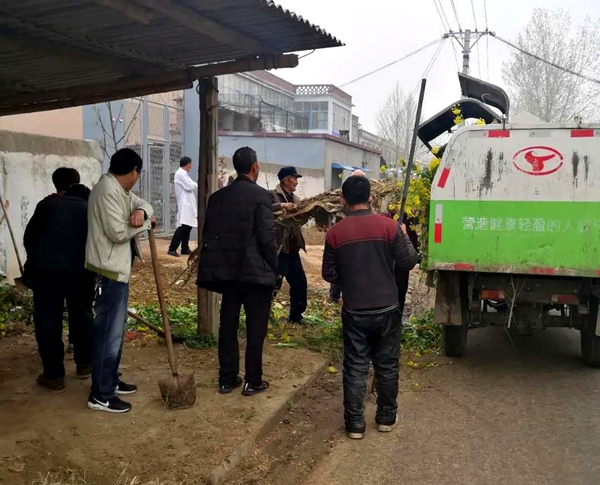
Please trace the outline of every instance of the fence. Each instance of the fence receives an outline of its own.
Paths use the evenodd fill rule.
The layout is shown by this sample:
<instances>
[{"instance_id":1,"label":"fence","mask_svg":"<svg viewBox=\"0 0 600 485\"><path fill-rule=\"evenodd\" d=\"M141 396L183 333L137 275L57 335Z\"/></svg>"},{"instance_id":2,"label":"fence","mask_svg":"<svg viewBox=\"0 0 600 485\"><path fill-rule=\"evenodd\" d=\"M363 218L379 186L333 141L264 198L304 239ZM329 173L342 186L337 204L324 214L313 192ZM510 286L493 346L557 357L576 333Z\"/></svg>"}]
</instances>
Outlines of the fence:
<instances>
[{"instance_id":1,"label":"fence","mask_svg":"<svg viewBox=\"0 0 600 485\"><path fill-rule=\"evenodd\" d=\"M301 115L288 110L282 107L267 103L259 96L235 93L231 94L219 93L219 130L230 131L273 132L308 132L308 119Z\"/></svg>"},{"instance_id":2,"label":"fence","mask_svg":"<svg viewBox=\"0 0 600 485\"><path fill-rule=\"evenodd\" d=\"M153 96L126 100L124 108L125 146L133 149L141 155L144 163L140 179L133 191L152 205L157 223L157 232L165 234L176 230L177 206L173 183L174 175L179 167L179 162L182 155L183 131L183 117L182 98L175 94L165 101L164 94L158 102Z\"/></svg>"}]
</instances>

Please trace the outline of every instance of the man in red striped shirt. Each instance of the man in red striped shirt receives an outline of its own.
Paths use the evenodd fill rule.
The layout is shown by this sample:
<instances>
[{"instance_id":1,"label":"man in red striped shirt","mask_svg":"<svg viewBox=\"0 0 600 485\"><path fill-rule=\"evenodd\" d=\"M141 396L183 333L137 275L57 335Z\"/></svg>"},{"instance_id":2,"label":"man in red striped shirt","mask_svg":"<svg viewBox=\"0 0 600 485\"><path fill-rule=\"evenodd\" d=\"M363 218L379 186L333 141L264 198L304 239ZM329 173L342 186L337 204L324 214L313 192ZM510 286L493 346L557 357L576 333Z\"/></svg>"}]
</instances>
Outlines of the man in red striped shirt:
<instances>
[{"instance_id":1,"label":"man in red striped shirt","mask_svg":"<svg viewBox=\"0 0 600 485\"><path fill-rule=\"evenodd\" d=\"M344 416L346 429L350 438L357 439L362 438L366 427L364 417L364 402L369 362L373 361L378 395L376 421L380 432L390 432L396 423L400 349L401 317L398 302L398 291L395 280L395 268L410 270L415 266L418 256L408 236L404 225L398 225L394 220L371 212L368 205L370 198L370 181L363 176L351 176L342 185L342 201L346 208L346 217L327 232L322 269L322 276L326 281L340 286L344 295L342 315L344 346Z\"/></svg>"}]
</instances>

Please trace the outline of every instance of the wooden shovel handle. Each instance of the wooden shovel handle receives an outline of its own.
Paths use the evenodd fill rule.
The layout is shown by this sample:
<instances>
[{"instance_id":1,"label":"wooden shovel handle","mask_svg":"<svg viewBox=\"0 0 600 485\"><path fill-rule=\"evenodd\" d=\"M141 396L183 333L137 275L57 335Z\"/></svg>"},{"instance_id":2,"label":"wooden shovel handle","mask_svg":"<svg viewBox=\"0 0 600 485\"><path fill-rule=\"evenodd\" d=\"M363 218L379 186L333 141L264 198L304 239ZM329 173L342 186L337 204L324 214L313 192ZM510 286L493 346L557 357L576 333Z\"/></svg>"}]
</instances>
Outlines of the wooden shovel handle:
<instances>
[{"instance_id":1,"label":"wooden shovel handle","mask_svg":"<svg viewBox=\"0 0 600 485\"><path fill-rule=\"evenodd\" d=\"M15 236L9 219L7 211L6 206L2 197L0 197L0 204L9 232L14 248L21 275L23 275L24 270Z\"/></svg>"},{"instance_id":2,"label":"wooden shovel handle","mask_svg":"<svg viewBox=\"0 0 600 485\"><path fill-rule=\"evenodd\" d=\"M160 308L168 353L169 363L173 376L177 378L178 374L177 364L173 344L169 320L160 271L156 246L156 242L154 233L154 229L150 226L149 233L149 241L152 264L157 288L157 291Z\"/></svg>"}]
</instances>

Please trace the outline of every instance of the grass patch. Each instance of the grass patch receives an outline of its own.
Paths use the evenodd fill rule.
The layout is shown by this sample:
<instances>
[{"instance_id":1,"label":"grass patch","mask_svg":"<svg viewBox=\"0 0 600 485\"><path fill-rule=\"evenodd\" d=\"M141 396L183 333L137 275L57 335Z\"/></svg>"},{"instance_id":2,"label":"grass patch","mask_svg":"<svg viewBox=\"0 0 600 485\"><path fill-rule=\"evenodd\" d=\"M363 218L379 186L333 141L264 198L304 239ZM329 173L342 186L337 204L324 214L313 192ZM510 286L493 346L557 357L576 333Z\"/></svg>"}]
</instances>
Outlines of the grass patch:
<instances>
[{"instance_id":1,"label":"grass patch","mask_svg":"<svg viewBox=\"0 0 600 485\"><path fill-rule=\"evenodd\" d=\"M402 335L402 350L406 352L410 352L418 354L439 353L442 347L442 326L434 323L434 310L432 309L421 314L411 317L409 323L405 325Z\"/></svg>"},{"instance_id":2,"label":"grass patch","mask_svg":"<svg viewBox=\"0 0 600 485\"><path fill-rule=\"evenodd\" d=\"M33 301L32 294L29 290L24 294L16 290L13 286L7 285L0 285L0 338L8 337L22 333L24 325L33 325Z\"/></svg>"},{"instance_id":3,"label":"grass patch","mask_svg":"<svg viewBox=\"0 0 600 485\"><path fill-rule=\"evenodd\" d=\"M211 335L200 337L197 333L197 305L182 305L180 306L168 306L168 314L173 336L184 339L186 346L197 349L205 349L213 347L217 345L217 338ZM150 305L137 306L136 311L139 315L150 323L162 329L162 320L158 303ZM143 325L130 317L128 319L128 329L137 333L141 333L150 338L159 338L150 330Z\"/></svg>"}]
</instances>

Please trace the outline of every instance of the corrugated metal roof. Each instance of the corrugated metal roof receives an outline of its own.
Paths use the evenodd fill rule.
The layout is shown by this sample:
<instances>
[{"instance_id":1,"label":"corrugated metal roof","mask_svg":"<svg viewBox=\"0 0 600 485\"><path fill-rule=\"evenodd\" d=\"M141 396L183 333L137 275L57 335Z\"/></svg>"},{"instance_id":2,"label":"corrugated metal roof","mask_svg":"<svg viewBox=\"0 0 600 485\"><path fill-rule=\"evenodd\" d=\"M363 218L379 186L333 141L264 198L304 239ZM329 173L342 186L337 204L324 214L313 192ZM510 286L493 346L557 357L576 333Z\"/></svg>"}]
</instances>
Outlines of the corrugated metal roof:
<instances>
[{"instance_id":1,"label":"corrugated metal roof","mask_svg":"<svg viewBox=\"0 0 600 485\"><path fill-rule=\"evenodd\" d=\"M183 72L193 66L321 48L340 46L341 42L320 28L269 0L22 0L0 0L0 115L10 113L10 106L27 106L18 100L21 95L28 93L26 100L41 99L46 92L52 100L62 91L99 84L105 90L108 83L135 78L137 87L146 78L149 86L155 84L168 85L157 80L162 74ZM73 100L72 104L81 104L82 99Z\"/></svg>"}]
</instances>

